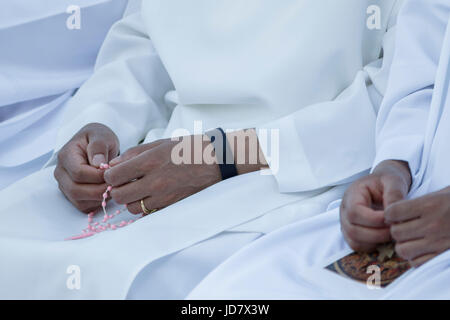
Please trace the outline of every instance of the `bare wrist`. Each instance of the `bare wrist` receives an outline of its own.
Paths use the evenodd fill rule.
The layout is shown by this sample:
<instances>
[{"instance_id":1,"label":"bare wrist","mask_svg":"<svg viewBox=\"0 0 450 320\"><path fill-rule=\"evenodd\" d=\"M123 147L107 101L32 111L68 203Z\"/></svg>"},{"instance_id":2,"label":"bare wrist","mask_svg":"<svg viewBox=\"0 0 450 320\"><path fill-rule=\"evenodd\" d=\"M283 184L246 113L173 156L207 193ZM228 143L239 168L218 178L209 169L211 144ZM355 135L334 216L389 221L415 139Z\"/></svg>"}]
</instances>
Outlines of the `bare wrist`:
<instances>
[{"instance_id":1,"label":"bare wrist","mask_svg":"<svg viewBox=\"0 0 450 320\"><path fill-rule=\"evenodd\" d=\"M246 129L227 133L227 140L233 151L234 162L237 168L238 174L243 174L260 170L268 167L265 157L261 150L255 129Z\"/></svg>"}]
</instances>

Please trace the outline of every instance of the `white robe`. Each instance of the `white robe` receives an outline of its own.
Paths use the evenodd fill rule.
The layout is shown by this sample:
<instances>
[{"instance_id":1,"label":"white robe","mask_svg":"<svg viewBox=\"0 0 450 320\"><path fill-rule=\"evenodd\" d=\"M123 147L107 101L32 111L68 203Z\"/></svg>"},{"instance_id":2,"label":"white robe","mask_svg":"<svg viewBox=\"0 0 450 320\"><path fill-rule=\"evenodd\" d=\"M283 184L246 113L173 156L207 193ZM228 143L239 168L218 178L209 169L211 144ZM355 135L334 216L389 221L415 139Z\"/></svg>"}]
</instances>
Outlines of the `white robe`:
<instances>
[{"instance_id":1,"label":"white robe","mask_svg":"<svg viewBox=\"0 0 450 320\"><path fill-rule=\"evenodd\" d=\"M42 168L49 159L55 146L57 131L60 127L62 114L68 101L80 85L92 74L97 54L104 39L112 24L122 17L127 0L112 1L108 0L79 0L39 1L18 0L2 2L0 13L0 177L0 189ZM72 5L80 6L81 29L68 30L66 23L74 12L66 10Z\"/></svg>"},{"instance_id":2,"label":"white robe","mask_svg":"<svg viewBox=\"0 0 450 320\"><path fill-rule=\"evenodd\" d=\"M238 252L215 270L188 296L192 299L404 299L450 299L450 290L446 284L450 279L450 251L445 252L418 268L411 269L384 289L372 290L364 284L342 277L323 268L352 251L345 242L340 229L339 212L336 208L322 215L282 228ZM413 198L442 189L450 184L449 156L450 126L450 6L447 0L435 0L427 2L412 0L406 3L398 19L396 47L387 93L379 115L377 135L377 156L375 164L387 159L397 159L409 162L414 180L409 197Z\"/></svg>"},{"instance_id":3,"label":"white robe","mask_svg":"<svg viewBox=\"0 0 450 320\"><path fill-rule=\"evenodd\" d=\"M256 127L277 129L280 133L280 168L274 176L252 173L224 181L122 229L71 242L60 241L85 227L86 217L77 212L57 189L50 167L0 192L0 258L0 297L55 298L182 298L218 264L242 246L279 227L324 211L330 202L341 197L347 182L370 168L374 154L374 136L376 112L385 89L393 47L393 33L398 1L380 1L381 25L379 29L369 29L367 25L369 1L351 0L345 7L332 0L319 3L315 0L279 1L202 1L191 2L147 0L140 14L129 16L113 27L101 50L94 74L71 101L57 140L57 150L86 123L103 122L118 134L122 152L146 137L146 142L171 135L174 129L185 128L192 132L195 120L203 120L203 130L218 126L228 129ZM82 273L82 290L68 290L65 285L68 275L64 272L71 264L80 266ZM31 265L34 272L26 272L24 268ZM383 47L384 59L379 59Z\"/></svg>"}]
</instances>

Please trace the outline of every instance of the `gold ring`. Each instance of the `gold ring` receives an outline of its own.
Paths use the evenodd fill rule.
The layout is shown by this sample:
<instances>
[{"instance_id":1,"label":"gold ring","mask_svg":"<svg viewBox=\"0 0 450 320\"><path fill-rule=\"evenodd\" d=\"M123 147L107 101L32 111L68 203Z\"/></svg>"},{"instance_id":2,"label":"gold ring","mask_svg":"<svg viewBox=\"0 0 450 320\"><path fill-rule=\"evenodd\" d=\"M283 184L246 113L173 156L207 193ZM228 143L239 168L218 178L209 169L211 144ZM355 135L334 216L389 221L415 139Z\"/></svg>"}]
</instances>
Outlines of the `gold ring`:
<instances>
[{"instance_id":1,"label":"gold ring","mask_svg":"<svg viewBox=\"0 0 450 320\"><path fill-rule=\"evenodd\" d=\"M140 202L142 211L143 211L144 215L148 215L153 213L157 211L157 209L148 210L145 205L144 203L144 199L143 198Z\"/></svg>"}]
</instances>

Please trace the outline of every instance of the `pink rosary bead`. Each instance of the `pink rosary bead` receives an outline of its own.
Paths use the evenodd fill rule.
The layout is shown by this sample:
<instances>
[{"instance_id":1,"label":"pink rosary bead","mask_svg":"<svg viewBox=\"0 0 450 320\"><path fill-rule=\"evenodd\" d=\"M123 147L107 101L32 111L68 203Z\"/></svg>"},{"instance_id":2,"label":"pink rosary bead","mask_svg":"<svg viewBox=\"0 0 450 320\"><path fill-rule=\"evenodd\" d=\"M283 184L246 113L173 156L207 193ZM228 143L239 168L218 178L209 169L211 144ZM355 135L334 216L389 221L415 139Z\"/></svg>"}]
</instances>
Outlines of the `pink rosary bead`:
<instances>
[{"instance_id":1,"label":"pink rosary bead","mask_svg":"<svg viewBox=\"0 0 450 320\"><path fill-rule=\"evenodd\" d=\"M130 224L136 221L136 220L122 221L118 224L107 223L109 220L121 213L121 210L116 210L114 214L107 215L106 207L107 205L106 200L108 197L108 193L112 192L112 186L108 186L106 190L103 194L103 200L101 204L104 214L102 222L94 222L94 218L95 212L90 212L88 215L88 224L87 228L83 229L82 234L65 239L66 240L74 240L83 239L94 235L95 234L108 230L117 230L117 228L121 228ZM102 169L108 169L109 165L105 164L101 164L100 167ZM127 205L124 206L127 208Z\"/></svg>"},{"instance_id":2,"label":"pink rosary bead","mask_svg":"<svg viewBox=\"0 0 450 320\"><path fill-rule=\"evenodd\" d=\"M100 169L109 169L110 168L109 164L102 163L101 165L100 163Z\"/></svg>"}]
</instances>

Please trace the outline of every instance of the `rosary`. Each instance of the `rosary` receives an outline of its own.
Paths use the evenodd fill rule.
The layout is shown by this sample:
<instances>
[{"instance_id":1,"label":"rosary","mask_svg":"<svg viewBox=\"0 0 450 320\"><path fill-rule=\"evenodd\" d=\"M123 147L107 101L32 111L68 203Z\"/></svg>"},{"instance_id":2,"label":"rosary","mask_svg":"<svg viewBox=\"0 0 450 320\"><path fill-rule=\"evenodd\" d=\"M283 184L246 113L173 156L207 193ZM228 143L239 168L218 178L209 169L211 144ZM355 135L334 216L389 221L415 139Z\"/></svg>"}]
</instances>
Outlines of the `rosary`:
<instances>
[{"instance_id":1,"label":"rosary","mask_svg":"<svg viewBox=\"0 0 450 320\"><path fill-rule=\"evenodd\" d=\"M64 239L67 240L74 240L83 239L105 231L109 231L124 227L143 217L141 216L136 219L124 220L116 224L108 222L128 209L126 207L120 210L116 210L114 214L108 214L106 210L106 200L108 197L108 193L110 193L112 189L112 186L108 186L106 190L103 194L103 199L101 204L104 214L102 222L94 222L95 212L90 212L87 217L88 221L87 228L83 229L81 234ZM110 165L102 163L99 168L105 170L109 168Z\"/></svg>"}]
</instances>

